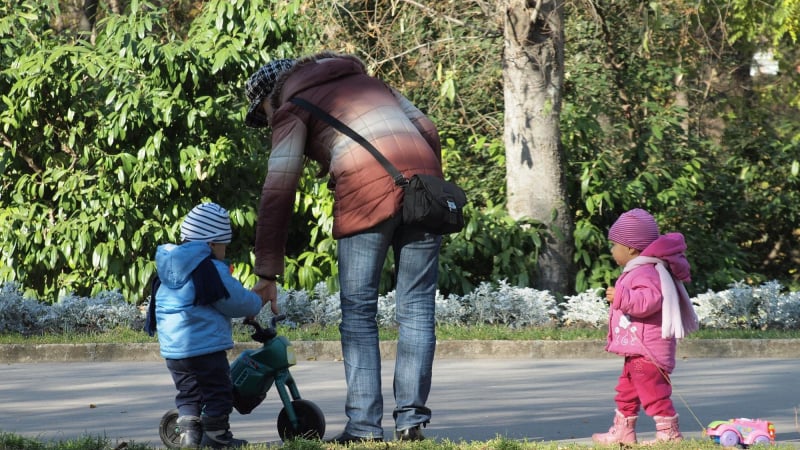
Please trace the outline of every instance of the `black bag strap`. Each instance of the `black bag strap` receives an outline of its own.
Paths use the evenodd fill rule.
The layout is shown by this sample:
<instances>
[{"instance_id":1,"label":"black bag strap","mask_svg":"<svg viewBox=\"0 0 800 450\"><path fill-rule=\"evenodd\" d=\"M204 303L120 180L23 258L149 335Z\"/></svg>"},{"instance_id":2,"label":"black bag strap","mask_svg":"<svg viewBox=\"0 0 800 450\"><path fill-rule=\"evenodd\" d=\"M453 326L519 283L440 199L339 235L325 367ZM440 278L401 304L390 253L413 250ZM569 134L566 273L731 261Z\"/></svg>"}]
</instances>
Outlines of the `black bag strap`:
<instances>
[{"instance_id":1,"label":"black bag strap","mask_svg":"<svg viewBox=\"0 0 800 450\"><path fill-rule=\"evenodd\" d=\"M301 98L295 97L289 101L309 111L320 119L360 144L372 154L392 177L397 186L404 186L408 184L408 180L398 171L396 167L389 162L369 141L342 122L329 114L315 105Z\"/></svg>"}]
</instances>

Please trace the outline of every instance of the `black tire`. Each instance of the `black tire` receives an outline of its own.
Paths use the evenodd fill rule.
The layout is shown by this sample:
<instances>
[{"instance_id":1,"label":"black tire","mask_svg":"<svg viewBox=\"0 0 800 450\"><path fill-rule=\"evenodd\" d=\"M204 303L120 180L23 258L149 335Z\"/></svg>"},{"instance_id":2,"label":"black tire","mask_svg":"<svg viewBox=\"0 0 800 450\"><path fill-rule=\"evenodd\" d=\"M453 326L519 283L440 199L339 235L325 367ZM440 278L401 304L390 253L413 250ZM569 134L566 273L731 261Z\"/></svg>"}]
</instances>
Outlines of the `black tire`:
<instances>
[{"instance_id":1,"label":"black tire","mask_svg":"<svg viewBox=\"0 0 800 450\"><path fill-rule=\"evenodd\" d=\"M325 433L325 420L324 415L319 407L311 401L301 399L292 401L292 405L298 420L298 428L294 429L290 421L285 407L280 411L277 422L278 430L279 435L282 441L285 441L297 438L316 440L322 439Z\"/></svg>"},{"instance_id":2,"label":"black tire","mask_svg":"<svg viewBox=\"0 0 800 450\"><path fill-rule=\"evenodd\" d=\"M177 421L179 414L177 409L171 409L162 416L159 427L159 435L162 442L169 448L180 448L180 430Z\"/></svg>"}]
</instances>

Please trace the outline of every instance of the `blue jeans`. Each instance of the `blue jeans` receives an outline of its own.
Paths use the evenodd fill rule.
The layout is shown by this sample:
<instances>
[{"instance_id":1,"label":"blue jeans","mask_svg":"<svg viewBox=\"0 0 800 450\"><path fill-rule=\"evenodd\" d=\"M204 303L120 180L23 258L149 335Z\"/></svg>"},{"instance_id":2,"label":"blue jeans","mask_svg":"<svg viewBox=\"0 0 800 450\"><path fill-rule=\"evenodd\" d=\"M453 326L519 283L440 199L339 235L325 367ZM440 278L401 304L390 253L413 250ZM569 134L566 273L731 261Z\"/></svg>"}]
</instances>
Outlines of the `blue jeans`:
<instances>
[{"instance_id":1,"label":"blue jeans","mask_svg":"<svg viewBox=\"0 0 800 450\"><path fill-rule=\"evenodd\" d=\"M338 240L338 254L342 321L340 325L341 341L347 386L346 414L349 419L344 431L358 437L383 437L382 425L383 405L378 328L376 319L381 272L390 246L394 252L396 269L396 319L399 324L399 331L393 388L396 405L393 414L396 430L402 430L430 422L431 412L426 405L431 386L432 368L436 342L435 329L435 300L438 278L438 261L441 236L426 233L416 228L400 225L400 218L392 218L366 231Z\"/></svg>"}]
</instances>

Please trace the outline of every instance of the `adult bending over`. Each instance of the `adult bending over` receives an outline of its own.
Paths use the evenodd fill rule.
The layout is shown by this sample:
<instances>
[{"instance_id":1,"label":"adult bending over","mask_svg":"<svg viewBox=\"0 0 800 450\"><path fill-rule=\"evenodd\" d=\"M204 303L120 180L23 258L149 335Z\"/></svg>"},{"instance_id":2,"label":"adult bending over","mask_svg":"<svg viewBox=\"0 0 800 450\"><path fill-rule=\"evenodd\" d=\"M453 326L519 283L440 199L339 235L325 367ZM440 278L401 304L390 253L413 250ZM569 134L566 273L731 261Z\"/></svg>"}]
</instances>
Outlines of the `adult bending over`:
<instances>
[{"instance_id":1,"label":"adult bending over","mask_svg":"<svg viewBox=\"0 0 800 450\"><path fill-rule=\"evenodd\" d=\"M438 278L438 260L441 237L402 223L401 210L403 192L380 164L365 148L289 100L296 97L306 100L349 126L371 143L407 177L419 173L442 176L440 139L433 122L395 89L367 73L363 62L354 56L324 52L295 60L283 59L270 62L251 75L245 91L250 105L245 121L249 127L272 127L272 142L268 172L263 185L256 228L255 273L261 278L254 289L268 302L277 297L276 281L283 272L287 233L297 186L307 159L318 163L321 176L327 173L335 196L333 236L337 240L342 320L340 326L347 390L345 409L348 421L343 432L328 441L340 443L383 440L383 405L377 315L380 274L390 247L394 253L396 268L396 314L399 330L393 389L396 405L393 412L396 440L423 440L421 428L431 420L431 411L426 405L430 390L435 344L434 304Z\"/></svg>"}]
</instances>

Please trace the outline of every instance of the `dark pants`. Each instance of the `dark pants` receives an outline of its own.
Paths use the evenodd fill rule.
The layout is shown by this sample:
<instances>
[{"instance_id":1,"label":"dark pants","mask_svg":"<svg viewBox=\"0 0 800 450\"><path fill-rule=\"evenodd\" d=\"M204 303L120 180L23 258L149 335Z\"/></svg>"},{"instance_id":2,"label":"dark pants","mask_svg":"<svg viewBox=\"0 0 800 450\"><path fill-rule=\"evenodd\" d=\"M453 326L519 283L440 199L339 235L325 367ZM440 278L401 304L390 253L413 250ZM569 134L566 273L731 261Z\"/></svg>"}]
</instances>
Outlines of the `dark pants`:
<instances>
[{"instance_id":1,"label":"dark pants","mask_svg":"<svg viewBox=\"0 0 800 450\"><path fill-rule=\"evenodd\" d=\"M232 385L230 374L230 368L225 350L213 353L185 359L167 359L166 364L171 374L178 393L175 398L175 404L180 416L190 415L200 417L201 413L210 416L225 416L231 413L233 404Z\"/></svg>"}]
</instances>

